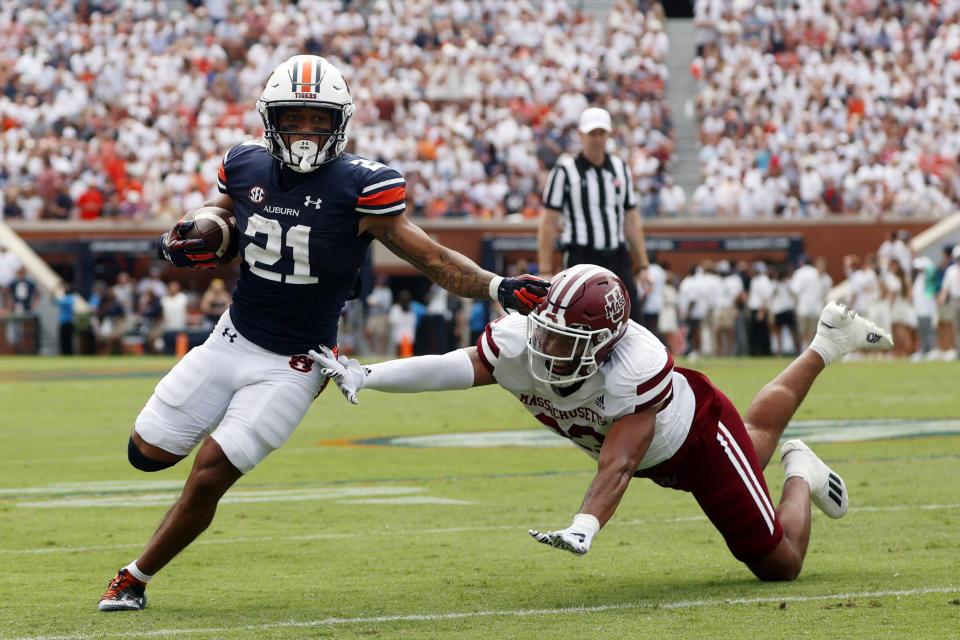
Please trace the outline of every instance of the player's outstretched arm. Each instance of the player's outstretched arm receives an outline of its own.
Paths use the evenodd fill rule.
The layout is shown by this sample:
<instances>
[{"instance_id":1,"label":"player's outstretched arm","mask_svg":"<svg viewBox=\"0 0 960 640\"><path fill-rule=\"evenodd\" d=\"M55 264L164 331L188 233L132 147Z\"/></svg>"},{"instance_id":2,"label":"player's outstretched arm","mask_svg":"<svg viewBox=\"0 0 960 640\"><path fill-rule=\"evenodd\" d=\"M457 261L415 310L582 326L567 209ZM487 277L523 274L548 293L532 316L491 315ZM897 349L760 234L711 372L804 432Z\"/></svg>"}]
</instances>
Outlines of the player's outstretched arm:
<instances>
[{"instance_id":1,"label":"player's outstretched arm","mask_svg":"<svg viewBox=\"0 0 960 640\"><path fill-rule=\"evenodd\" d=\"M394 253L416 267L434 282L457 295L475 299L489 298L500 303L506 309L514 309L524 314L528 313L542 301L546 294L549 283L539 278L527 275L511 278L504 278L482 269L469 258L434 241L425 232L402 215L396 216L367 215L360 220L359 233L369 232Z\"/></svg>"},{"instance_id":2,"label":"player's outstretched arm","mask_svg":"<svg viewBox=\"0 0 960 640\"><path fill-rule=\"evenodd\" d=\"M461 349L441 355L429 355L388 361L368 366L361 365L357 360L335 355L329 348L323 346L308 352L309 357L321 366L321 374L332 379L347 399L354 405L359 404L357 395L362 388L369 388L386 392L404 393L466 389L471 387L492 384L494 379L481 362L476 347Z\"/></svg>"},{"instance_id":3,"label":"player's outstretched arm","mask_svg":"<svg viewBox=\"0 0 960 640\"><path fill-rule=\"evenodd\" d=\"M611 518L649 446L655 432L657 406L641 412L622 417L614 422L603 443L598 460L598 471L586 493L581 509L574 517L572 524L565 529L545 532L531 529L529 533L537 541L555 548L569 551L577 555L584 555L589 551L593 538L602 526Z\"/></svg>"}]
</instances>

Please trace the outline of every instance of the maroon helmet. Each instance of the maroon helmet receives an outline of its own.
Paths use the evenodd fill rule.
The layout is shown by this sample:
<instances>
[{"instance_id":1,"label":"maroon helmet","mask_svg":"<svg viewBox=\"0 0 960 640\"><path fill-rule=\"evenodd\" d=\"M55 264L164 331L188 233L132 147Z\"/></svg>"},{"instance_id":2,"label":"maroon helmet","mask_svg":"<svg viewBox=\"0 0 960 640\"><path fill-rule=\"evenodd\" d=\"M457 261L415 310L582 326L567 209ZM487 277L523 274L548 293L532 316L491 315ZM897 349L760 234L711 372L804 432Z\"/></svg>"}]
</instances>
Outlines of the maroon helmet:
<instances>
[{"instance_id":1,"label":"maroon helmet","mask_svg":"<svg viewBox=\"0 0 960 640\"><path fill-rule=\"evenodd\" d=\"M527 330L528 359L532 374L538 380L557 386L565 386L592 376L609 357L612 350L625 333L630 315L631 303L625 285L614 273L602 267L587 264L574 266L553 276L547 298L528 315Z\"/></svg>"}]
</instances>

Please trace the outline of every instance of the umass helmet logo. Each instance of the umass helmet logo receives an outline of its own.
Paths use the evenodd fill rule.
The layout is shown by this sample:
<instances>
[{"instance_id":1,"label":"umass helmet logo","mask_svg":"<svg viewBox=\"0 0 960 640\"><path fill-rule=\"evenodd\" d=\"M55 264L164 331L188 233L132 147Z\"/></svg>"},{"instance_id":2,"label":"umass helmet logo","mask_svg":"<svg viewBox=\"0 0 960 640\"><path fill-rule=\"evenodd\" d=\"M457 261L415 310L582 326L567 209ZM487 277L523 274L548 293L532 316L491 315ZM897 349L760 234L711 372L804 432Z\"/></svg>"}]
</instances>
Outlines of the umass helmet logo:
<instances>
[{"instance_id":1,"label":"umass helmet logo","mask_svg":"<svg viewBox=\"0 0 960 640\"><path fill-rule=\"evenodd\" d=\"M605 295L605 315L610 321L616 324L620 323L624 318L626 310L626 300L620 288L621 287L612 287Z\"/></svg>"}]
</instances>

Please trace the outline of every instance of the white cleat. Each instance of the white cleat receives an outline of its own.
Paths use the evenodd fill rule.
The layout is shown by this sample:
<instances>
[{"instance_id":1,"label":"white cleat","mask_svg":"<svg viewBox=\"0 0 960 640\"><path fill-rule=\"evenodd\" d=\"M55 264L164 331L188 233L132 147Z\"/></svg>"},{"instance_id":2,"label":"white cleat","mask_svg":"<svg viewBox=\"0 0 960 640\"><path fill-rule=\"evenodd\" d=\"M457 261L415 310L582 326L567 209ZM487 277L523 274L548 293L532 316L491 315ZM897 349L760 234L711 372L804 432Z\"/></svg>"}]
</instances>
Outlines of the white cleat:
<instances>
[{"instance_id":1,"label":"white cleat","mask_svg":"<svg viewBox=\"0 0 960 640\"><path fill-rule=\"evenodd\" d=\"M832 518L840 518L847 512L849 505L849 495L844 482L841 477L829 468L808 446L798 439L785 441L781 446L781 460L787 478L798 476L806 480L811 489L811 501L827 515Z\"/></svg>"},{"instance_id":2,"label":"white cleat","mask_svg":"<svg viewBox=\"0 0 960 640\"><path fill-rule=\"evenodd\" d=\"M811 348L821 355L826 366L858 350L889 350L893 345L893 340L889 333L871 321L864 318L848 307L835 301L831 301L825 307L820 315L817 332L811 344Z\"/></svg>"}]
</instances>

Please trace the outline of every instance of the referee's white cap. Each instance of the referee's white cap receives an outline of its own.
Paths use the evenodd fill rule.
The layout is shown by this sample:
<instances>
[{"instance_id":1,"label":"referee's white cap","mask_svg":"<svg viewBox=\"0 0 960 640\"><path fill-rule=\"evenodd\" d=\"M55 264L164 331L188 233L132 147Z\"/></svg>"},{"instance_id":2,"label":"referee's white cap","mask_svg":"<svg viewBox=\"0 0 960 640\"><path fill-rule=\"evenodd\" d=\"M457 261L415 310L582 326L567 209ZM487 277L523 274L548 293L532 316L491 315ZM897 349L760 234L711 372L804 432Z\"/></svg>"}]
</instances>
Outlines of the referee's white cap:
<instances>
[{"instance_id":1,"label":"referee's white cap","mask_svg":"<svg viewBox=\"0 0 960 640\"><path fill-rule=\"evenodd\" d=\"M604 108L592 107L584 110L581 115L579 121L578 128L581 133L586 134L597 129L601 129L608 132L612 131L612 127L611 116Z\"/></svg>"}]
</instances>

